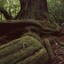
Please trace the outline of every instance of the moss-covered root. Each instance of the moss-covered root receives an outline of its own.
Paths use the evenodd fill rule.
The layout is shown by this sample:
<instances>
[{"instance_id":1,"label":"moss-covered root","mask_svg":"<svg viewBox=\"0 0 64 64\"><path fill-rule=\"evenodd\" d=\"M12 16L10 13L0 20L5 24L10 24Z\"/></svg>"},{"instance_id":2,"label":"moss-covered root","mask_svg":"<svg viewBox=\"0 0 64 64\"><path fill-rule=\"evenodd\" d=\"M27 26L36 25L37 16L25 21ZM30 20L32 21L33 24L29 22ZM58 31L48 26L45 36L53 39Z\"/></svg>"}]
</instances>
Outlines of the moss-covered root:
<instances>
[{"instance_id":1,"label":"moss-covered root","mask_svg":"<svg viewBox=\"0 0 64 64\"><path fill-rule=\"evenodd\" d=\"M5 48L9 46L11 46L15 44L20 41L20 39L16 39L12 41L7 43L0 46L0 50Z\"/></svg>"},{"instance_id":2,"label":"moss-covered root","mask_svg":"<svg viewBox=\"0 0 64 64\"><path fill-rule=\"evenodd\" d=\"M19 49L24 49L26 47L30 46L31 45L35 43L37 43L38 44L39 41L37 39L35 40L33 37L30 36L25 36L20 38L20 41L17 41L17 40L16 41L13 41L11 42L12 44L8 44L7 45L6 44L4 46L1 46L2 47L0 51L0 58L4 57L4 56L14 53L14 52L18 51ZM14 44L14 42L17 42ZM13 43L12 42L13 42ZM4 48L3 47L4 47ZM2 48L3 48L3 49Z\"/></svg>"},{"instance_id":3,"label":"moss-covered root","mask_svg":"<svg viewBox=\"0 0 64 64\"><path fill-rule=\"evenodd\" d=\"M21 60L17 63L15 64L45 64L48 60L48 56L45 48L44 48L40 50L34 54L22 61Z\"/></svg>"},{"instance_id":4,"label":"moss-covered root","mask_svg":"<svg viewBox=\"0 0 64 64\"><path fill-rule=\"evenodd\" d=\"M35 38L40 41L41 41L39 34L35 34L37 33L30 31L26 33L21 36L26 36L27 35Z\"/></svg>"},{"instance_id":5,"label":"moss-covered root","mask_svg":"<svg viewBox=\"0 0 64 64\"><path fill-rule=\"evenodd\" d=\"M52 48L52 47L48 38L46 38L43 40L44 46L46 49L51 59L55 58L54 57L54 54Z\"/></svg>"},{"instance_id":6,"label":"moss-covered root","mask_svg":"<svg viewBox=\"0 0 64 64\"><path fill-rule=\"evenodd\" d=\"M17 61L22 60L28 57L33 54L37 51L41 49L42 47L40 43L38 44L39 43L34 43L34 44L21 51L20 49L18 52L17 52L8 56L4 57L0 59L0 64L15 64Z\"/></svg>"}]
</instances>

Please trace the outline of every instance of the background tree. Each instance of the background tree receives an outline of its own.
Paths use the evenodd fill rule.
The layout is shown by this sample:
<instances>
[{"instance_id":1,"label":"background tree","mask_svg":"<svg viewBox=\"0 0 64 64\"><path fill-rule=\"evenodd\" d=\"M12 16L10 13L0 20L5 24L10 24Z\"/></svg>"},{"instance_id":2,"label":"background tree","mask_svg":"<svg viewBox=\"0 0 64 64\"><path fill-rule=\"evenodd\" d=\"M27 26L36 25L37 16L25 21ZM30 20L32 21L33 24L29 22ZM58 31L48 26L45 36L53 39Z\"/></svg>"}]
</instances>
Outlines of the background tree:
<instances>
[{"instance_id":1,"label":"background tree","mask_svg":"<svg viewBox=\"0 0 64 64\"><path fill-rule=\"evenodd\" d=\"M2 1L2 0L0 0L0 2L1 4L0 4L0 11L1 13L0 14L2 14L0 16L2 15L2 20L4 20L7 19L10 20L10 19L13 19L15 15L16 16L20 8L19 0L15 0L14 2L13 0L7 0L5 1L5 0ZM2 11L5 11L5 12ZM8 16L6 17L6 16ZM5 13L6 12L6 13ZM3 15L4 15L4 16ZM5 18L4 18L5 17Z\"/></svg>"},{"instance_id":2,"label":"background tree","mask_svg":"<svg viewBox=\"0 0 64 64\"><path fill-rule=\"evenodd\" d=\"M64 21L64 11L63 11L64 9L64 5L63 0L48 0L48 8L50 16L51 21L53 18L53 21L55 21L59 24L63 23Z\"/></svg>"}]
</instances>

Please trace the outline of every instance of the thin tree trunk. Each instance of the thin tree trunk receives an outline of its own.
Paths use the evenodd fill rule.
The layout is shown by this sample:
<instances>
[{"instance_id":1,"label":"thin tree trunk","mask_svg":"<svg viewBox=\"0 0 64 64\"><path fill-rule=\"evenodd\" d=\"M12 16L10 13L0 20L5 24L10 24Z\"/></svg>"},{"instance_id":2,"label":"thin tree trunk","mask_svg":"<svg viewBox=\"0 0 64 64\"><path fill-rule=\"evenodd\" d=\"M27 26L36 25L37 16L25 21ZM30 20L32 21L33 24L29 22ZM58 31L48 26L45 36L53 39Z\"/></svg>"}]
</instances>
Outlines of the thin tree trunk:
<instances>
[{"instance_id":1,"label":"thin tree trunk","mask_svg":"<svg viewBox=\"0 0 64 64\"><path fill-rule=\"evenodd\" d=\"M4 15L5 19L10 20L14 19L13 18L3 7L0 7L0 12Z\"/></svg>"}]
</instances>

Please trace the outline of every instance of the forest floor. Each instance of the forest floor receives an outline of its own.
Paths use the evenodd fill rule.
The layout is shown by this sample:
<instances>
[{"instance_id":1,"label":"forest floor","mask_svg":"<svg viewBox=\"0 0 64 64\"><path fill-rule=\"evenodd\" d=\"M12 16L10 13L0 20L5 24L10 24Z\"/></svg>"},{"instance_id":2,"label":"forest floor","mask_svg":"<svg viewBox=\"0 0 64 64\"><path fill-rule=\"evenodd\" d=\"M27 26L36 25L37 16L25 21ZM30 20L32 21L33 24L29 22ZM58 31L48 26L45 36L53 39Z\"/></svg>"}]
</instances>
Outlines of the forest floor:
<instances>
[{"instance_id":1,"label":"forest floor","mask_svg":"<svg viewBox=\"0 0 64 64\"><path fill-rule=\"evenodd\" d=\"M64 64L64 45L63 47L59 45L60 44L56 41L52 44L52 48L55 56L53 61L51 63L51 60L49 64ZM64 44L64 36L59 37L56 39L58 39L60 43Z\"/></svg>"},{"instance_id":2,"label":"forest floor","mask_svg":"<svg viewBox=\"0 0 64 64\"><path fill-rule=\"evenodd\" d=\"M52 45L54 52L55 56L53 64L64 64L64 45L62 46L61 46L56 42ZM58 39L60 43L64 44L64 35L63 35L59 37L57 37L57 41ZM64 32L64 27L62 27L63 29L63 34Z\"/></svg>"},{"instance_id":3,"label":"forest floor","mask_svg":"<svg viewBox=\"0 0 64 64\"><path fill-rule=\"evenodd\" d=\"M61 47L56 41L53 45L52 45L55 56L54 61L52 64L64 64L64 49L62 48ZM62 43L64 43L64 37L61 37L60 40L62 40Z\"/></svg>"}]
</instances>

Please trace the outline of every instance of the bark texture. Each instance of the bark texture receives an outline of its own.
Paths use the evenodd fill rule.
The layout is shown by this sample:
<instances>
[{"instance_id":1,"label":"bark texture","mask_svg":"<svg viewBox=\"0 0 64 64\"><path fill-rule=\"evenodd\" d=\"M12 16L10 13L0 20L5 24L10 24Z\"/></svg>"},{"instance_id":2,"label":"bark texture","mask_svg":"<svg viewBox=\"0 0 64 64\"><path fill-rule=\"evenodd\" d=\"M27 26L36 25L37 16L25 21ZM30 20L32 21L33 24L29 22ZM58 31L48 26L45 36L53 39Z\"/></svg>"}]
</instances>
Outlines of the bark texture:
<instances>
[{"instance_id":1,"label":"bark texture","mask_svg":"<svg viewBox=\"0 0 64 64\"><path fill-rule=\"evenodd\" d=\"M20 0L21 10L21 14L19 10L18 18L16 19L21 19L19 18L21 15L21 18L26 19L34 19L43 20L43 18L47 19L48 11L47 5L47 1L45 0Z\"/></svg>"},{"instance_id":2,"label":"bark texture","mask_svg":"<svg viewBox=\"0 0 64 64\"><path fill-rule=\"evenodd\" d=\"M23 31L21 32L26 31L33 31L37 33L49 34L49 35L57 33L55 32L59 33L60 31L60 30L59 26L55 25L53 26L55 27L46 27L44 24L46 23L41 23L43 24L39 23L42 22L37 20L33 20L29 19L31 20L16 20L18 21L13 20L11 21L9 20L5 22L2 21L0 24L0 30L1 28L0 35L2 35L14 32L17 31ZM11 32L11 31L12 31L13 32Z\"/></svg>"}]
</instances>

